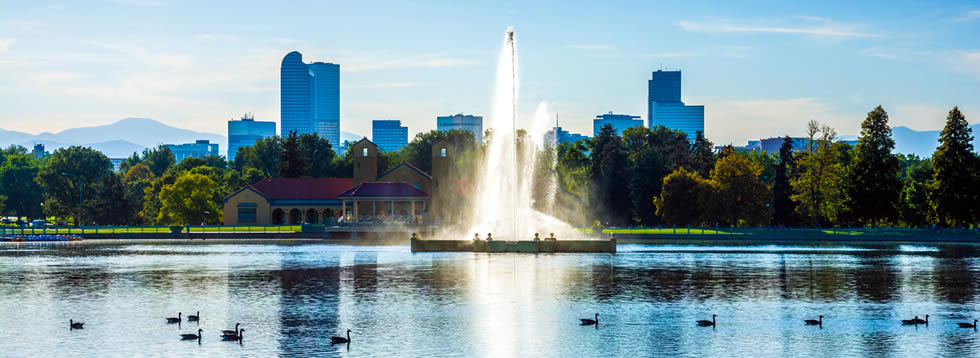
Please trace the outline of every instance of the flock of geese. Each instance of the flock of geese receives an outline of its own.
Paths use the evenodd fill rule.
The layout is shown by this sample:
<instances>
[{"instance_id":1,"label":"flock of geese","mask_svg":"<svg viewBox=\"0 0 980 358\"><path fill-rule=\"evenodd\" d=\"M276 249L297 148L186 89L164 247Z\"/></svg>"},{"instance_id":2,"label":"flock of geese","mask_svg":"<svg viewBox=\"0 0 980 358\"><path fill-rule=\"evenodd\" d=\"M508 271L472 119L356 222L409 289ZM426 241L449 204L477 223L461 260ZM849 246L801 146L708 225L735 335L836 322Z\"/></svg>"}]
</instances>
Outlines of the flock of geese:
<instances>
[{"instance_id":1,"label":"flock of geese","mask_svg":"<svg viewBox=\"0 0 980 358\"><path fill-rule=\"evenodd\" d=\"M920 324L928 326L929 322L929 316L927 313L924 320L916 316L912 319L906 320L901 320L902 325L918 325ZM580 319L582 326L594 326L598 327L599 323L599 315L597 312L593 318L586 318ZM711 320L698 320L695 322L697 326L706 327L716 327L716 322L717 314L713 314ZM812 319L807 319L803 321L806 326L818 326L822 328L822 321L823 317L821 314L816 320ZM957 325L961 328L972 328L977 331L978 325L977 327L978 320L975 319L972 324L967 322L958 322Z\"/></svg>"},{"instance_id":2,"label":"flock of geese","mask_svg":"<svg viewBox=\"0 0 980 358\"><path fill-rule=\"evenodd\" d=\"M234 329L228 330L221 330L221 339L224 341L236 341L242 344L243 338L244 328L240 328L240 323L236 323ZM199 328L196 334L190 333L180 334L181 340L191 341L196 339L200 345L204 330ZM348 329L346 338L335 336L331 337L331 344L341 344L345 343L349 345L351 341L350 334L352 330ZM182 312L178 312L177 317L169 317L165 318L167 324L180 324L183 320ZM70 330L84 329L85 322L77 322L70 318L69 323ZM200 322L200 314L199 310L196 314L187 316L187 322Z\"/></svg>"}]
</instances>

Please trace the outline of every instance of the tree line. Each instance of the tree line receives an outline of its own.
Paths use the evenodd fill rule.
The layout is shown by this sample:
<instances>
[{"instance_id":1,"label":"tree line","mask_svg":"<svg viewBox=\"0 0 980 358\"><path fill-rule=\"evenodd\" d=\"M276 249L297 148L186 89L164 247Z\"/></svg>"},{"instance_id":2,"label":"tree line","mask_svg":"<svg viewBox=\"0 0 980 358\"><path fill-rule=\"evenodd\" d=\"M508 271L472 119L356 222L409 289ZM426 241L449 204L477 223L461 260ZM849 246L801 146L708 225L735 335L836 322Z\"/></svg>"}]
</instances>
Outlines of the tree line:
<instances>
[{"instance_id":1,"label":"tree line","mask_svg":"<svg viewBox=\"0 0 980 358\"><path fill-rule=\"evenodd\" d=\"M699 132L691 142L683 132L659 126L652 129L640 126L626 129L620 137L612 127L605 127L593 138L546 149L555 151L555 167L552 172L538 170L538 176L554 176L561 189L582 198L592 215L604 225L809 226L923 226L968 227L980 220L980 210L975 205L980 197L980 160L972 145L973 136L964 116L957 107L949 111L934 154L929 158L894 153L895 143L885 110L879 105L866 115L857 144L853 146L840 141L835 130L827 125L812 121L808 122L802 150L794 151L793 139L785 137L779 153L735 151L730 145L715 153L712 143Z\"/></svg>"}]
</instances>

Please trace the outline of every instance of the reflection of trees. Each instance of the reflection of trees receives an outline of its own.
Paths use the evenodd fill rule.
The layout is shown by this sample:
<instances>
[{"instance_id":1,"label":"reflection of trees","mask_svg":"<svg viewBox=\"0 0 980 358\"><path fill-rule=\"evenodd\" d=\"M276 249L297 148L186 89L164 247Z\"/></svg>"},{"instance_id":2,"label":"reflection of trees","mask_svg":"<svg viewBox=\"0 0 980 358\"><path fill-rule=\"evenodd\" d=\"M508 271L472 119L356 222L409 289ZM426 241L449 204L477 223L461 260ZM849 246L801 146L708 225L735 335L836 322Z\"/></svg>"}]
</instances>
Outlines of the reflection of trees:
<instances>
[{"instance_id":1,"label":"reflection of trees","mask_svg":"<svg viewBox=\"0 0 980 358\"><path fill-rule=\"evenodd\" d=\"M339 318L337 310L338 305L340 280L340 267L337 257L331 257L329 263L323 263L324 267L302 268L302 264L290 261L302 259L291 257L292 253L285 253L281 265L283 269L269 272L269 280L278 281L281 292L279 299L281 308L279 313L280 333L280 355L288 356L323 352L326 348L323 342L339 331Z\"/></svg>"}]
</instances>

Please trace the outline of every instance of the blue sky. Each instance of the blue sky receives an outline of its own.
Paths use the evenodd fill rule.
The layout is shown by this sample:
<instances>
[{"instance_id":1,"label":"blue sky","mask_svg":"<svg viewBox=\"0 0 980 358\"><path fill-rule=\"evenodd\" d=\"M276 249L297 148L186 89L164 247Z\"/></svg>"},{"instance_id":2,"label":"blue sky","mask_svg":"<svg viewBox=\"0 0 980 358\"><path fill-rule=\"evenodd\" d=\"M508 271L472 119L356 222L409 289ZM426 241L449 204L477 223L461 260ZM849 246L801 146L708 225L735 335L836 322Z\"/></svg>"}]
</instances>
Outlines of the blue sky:
<instances>
[{"instance_id":1,"label":"blue sky","mask_svg":"<svg viewBox=\"0 0 980 358\"><path fill-rule=\"evenodd\" d=\"M279 120L279 62L288 51L299 50L306 59L340 63L342 130L369 135L372 119L397 119L408 125L410 134L435 128L435 116L461 112L490 116L495 63L507 25L517 30L521 73L520 115L527 119L542 100L560 113L563 128L590 134L592 117L610 111L646 116L646 87L651 71L662 67L683 70L683 100L690 104L705 104L707 136L718 144L743 143L749 138L803 134L808 119L828 122L842 134L856 134L866 113L880 103L890 112L892 123L922 130L941 128L947 110L958 104L971 122L980 122L980 73L980 3L895 1L890 3L851 1L787 2L650 2L504 1L488 2L452 1L438 2L336 1L290 2L287 6L266 1L208 2L177 0L98 0L83 2L6 1L0 4L0 128L36 133L112 122L125 117L150 117L178 127L225 134L227 120L254 111L258 120Z\"/></svg>"}]
</instances>

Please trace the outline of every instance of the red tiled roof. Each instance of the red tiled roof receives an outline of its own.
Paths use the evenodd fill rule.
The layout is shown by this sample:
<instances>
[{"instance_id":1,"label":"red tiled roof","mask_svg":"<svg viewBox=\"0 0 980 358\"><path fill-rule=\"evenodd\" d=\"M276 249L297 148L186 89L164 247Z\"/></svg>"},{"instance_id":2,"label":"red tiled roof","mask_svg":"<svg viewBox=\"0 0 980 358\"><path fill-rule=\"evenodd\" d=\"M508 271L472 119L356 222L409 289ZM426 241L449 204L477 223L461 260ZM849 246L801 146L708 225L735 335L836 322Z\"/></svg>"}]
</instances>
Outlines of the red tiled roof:
<instances>
[{"instance_id":1,"label":"red tiled roof","mask_svg":"<svg viewBox=\"0 0 980 358\"><path fill-rule=\"evenodd\" d=\"M253 184L250 187L272 200L335 200L339 198L339 194L352 187L354 183L353 178L269 178Z\"/></svg>"},{"instance_id":2,"label":"red tiled roof","mask_svg":"<svg viewBox=\"0 0 980 358\"><path fill-rule=\"evenodd\" d=\"M416 188L409 184L402 182L366 182L360 184L353 188L338 195L342 198L428 198L428 194Z\"/></svg>"}]
</instances>

